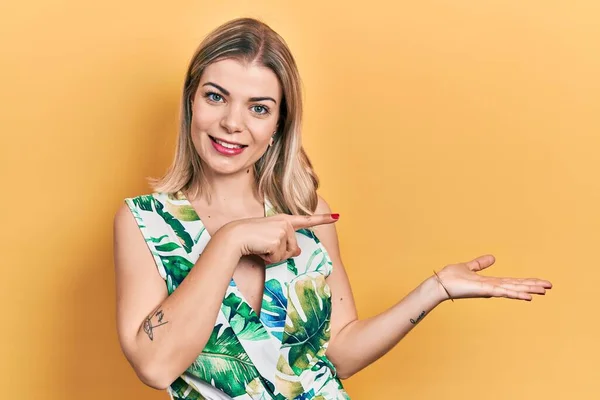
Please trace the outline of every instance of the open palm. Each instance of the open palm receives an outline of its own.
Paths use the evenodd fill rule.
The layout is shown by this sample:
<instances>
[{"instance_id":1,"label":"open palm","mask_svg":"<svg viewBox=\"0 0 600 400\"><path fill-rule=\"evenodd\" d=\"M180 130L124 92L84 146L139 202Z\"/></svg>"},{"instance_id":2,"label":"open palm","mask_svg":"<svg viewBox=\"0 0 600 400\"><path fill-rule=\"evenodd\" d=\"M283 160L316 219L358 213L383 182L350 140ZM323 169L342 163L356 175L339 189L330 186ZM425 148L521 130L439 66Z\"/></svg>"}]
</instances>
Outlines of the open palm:
<instances>
[{"instance_id":1,"label":"open palm","mask_svg":"<svg viewBox=\"0 0 600 400\"><path fill-rule=\"evenodd\" d=\"M551 282L536 278L520 278L482 276L477 273L493 265L496 259L491 255L483 255L469 262L449 265L443 268L438 274L440 279L452 298L456 299L463 298L479 298L502 297L530 301L532 300L532 294L544 295L547 289L553 288Z\"/></svg>"}]
</instances>

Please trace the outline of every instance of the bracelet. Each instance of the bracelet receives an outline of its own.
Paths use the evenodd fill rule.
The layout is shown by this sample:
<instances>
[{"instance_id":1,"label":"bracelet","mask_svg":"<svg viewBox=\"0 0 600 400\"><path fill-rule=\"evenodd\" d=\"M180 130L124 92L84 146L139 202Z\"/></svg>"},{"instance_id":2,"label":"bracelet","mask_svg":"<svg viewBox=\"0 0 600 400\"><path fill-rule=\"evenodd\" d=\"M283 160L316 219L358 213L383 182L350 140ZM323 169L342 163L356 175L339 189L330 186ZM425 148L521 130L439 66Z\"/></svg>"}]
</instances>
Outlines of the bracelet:
<instances>
[{"instance_id":1,"label":"bracelet","mask_svg":"<svg viewBox=\"0 0 600 400\"><path fill-rule=\"evenodd\" d=\"M446 288L443 284L441 280L435 270L433 271L438 281L443 288L446 292L451 301L454 302L454 300Z\"/></svg>"}]
</instances>

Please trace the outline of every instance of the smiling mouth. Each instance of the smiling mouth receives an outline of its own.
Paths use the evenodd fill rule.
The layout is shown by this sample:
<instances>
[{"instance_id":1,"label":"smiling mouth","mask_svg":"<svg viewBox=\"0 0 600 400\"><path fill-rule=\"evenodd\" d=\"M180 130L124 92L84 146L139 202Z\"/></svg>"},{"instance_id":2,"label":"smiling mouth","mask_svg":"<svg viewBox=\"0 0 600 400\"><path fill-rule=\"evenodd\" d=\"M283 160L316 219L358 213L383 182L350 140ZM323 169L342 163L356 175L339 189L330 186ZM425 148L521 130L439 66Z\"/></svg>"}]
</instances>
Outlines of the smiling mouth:
<instances>
[{"instance_id":1,"label":"smiling mouth","mask_svg":"<svg viewBox=\"0 0 600 400\"><path fill-rule=\"evenodd\" d=\"M229 149L239 149L247 147L247 145L237 144L232 143L220 140L208 135L211 140L219 145Z\"/></svg>"}]
</instances>

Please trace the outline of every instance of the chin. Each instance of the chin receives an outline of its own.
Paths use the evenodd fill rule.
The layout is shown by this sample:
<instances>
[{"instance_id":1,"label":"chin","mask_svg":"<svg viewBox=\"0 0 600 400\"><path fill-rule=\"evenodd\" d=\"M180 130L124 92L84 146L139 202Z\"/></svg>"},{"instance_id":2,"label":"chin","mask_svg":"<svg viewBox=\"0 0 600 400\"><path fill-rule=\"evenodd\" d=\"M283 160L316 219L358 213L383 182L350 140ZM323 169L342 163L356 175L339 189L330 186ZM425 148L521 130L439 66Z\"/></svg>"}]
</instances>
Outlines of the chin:
<instances>
[{"instance_id":1,"label":"chin","mask_svg":"<svg viewBox=\"0 0 600 400\"><path fill-rule=\"evenodd\" d=\"M246 169L253 165L248 165L246 157L245 159L237 158L229 158L213 154L211 154L211 148L208 152L200 152L203 165L207 171L206 172L219 175L230 175L246 171Z\"/></svg>"},{"instance_id":2,"label":"chin","mask_svg":"<svg viewBox=\"0 0 600 400\"><path fill-rule=\"evenodd\" d=\"M206 166L211 173L218 175L233 175L245 171L248 167L236 165L221 165L207 164Z\"/></svg>"}]
</instances>

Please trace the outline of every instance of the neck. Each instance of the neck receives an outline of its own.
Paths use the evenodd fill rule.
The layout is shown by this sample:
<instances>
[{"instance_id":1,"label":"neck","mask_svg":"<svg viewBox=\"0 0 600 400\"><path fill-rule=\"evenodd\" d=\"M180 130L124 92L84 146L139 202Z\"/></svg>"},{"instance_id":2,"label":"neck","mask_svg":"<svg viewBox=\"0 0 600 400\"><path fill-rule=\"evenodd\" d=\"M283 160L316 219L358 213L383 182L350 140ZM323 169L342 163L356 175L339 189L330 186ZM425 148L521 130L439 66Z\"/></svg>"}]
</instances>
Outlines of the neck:
<instances>
[{"instance_id":1,"label":"neck","mask_svg":"<svg viewBox=\"0 0 600 400\"><path fill-rule=\"evenodd\" d=\"M216 174L205 167L205 175L206 183L203 189L205 189L196 200L207 205L211 208L216 208L222 210L231 210L245 208L258 202L262 205L263 199L259 198L253 165L235 174L224 175Z\"/></svg>"}]
</instances>

